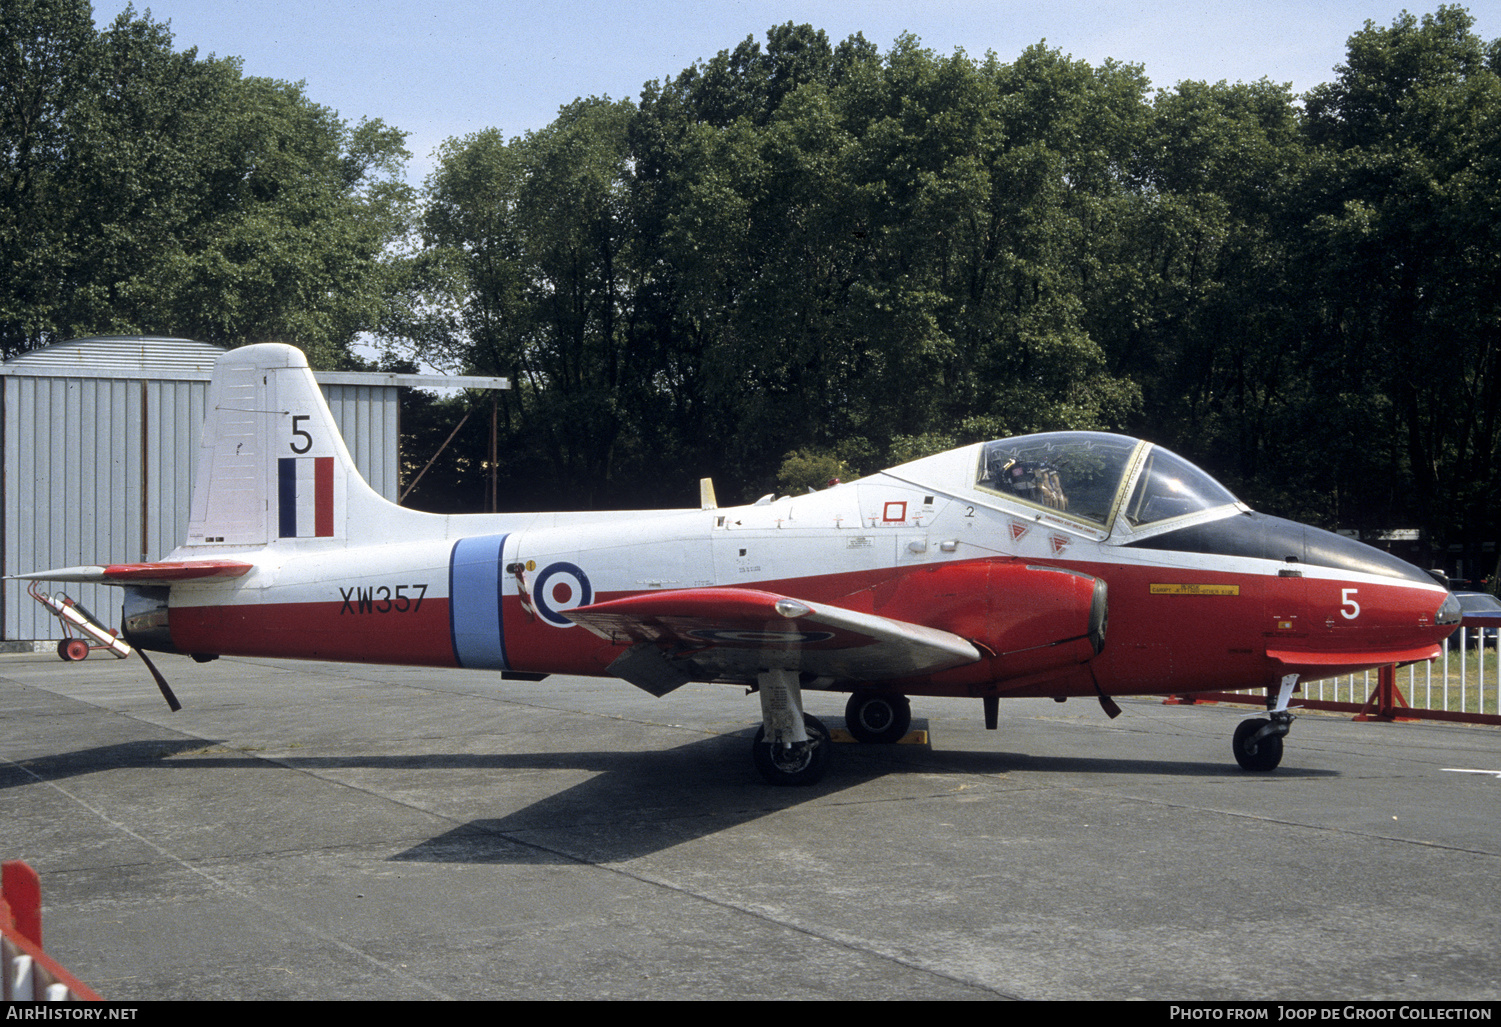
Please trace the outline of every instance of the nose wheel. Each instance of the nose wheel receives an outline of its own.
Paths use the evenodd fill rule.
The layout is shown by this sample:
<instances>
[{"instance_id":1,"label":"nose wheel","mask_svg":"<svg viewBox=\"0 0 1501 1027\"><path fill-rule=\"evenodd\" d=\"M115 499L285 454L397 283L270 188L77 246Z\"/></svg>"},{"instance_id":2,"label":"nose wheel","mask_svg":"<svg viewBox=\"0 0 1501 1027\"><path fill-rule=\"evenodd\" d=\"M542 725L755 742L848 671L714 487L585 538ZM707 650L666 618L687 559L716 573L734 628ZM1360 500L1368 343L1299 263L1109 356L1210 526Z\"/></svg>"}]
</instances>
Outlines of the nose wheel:
<instances>
[{"instance_id":1,"label":"nose wheel","mask_svg":"<svg viewBox=\"0 0 1501 1027\"><path fill-rule=\"evenodd\" d=\"M1281 723L1261 718L1243 720L1234 733L1233 750L1237 763L1244 769L1249 771L1264 772L1273 770L1280 764L1284 750L1283 739L1293 716L1284 712L1282 716L1286 718Z\"/></svg>"},{"instance_id":2,"label":"nose wheel","mask_svg":"<svg viewBox=\"0 0 1501 1027\"><path fill-rule=\"evenodd\" d=\"M1248 719L1238 724L1233 737L1233 750L1237 763L1246 771L1267 772L1276 768L1281 762L1284 747L1283 740L1296 716L1287 708L1297 679L1297 675L1286 675L1282 679L1276 701L1269 700L1269 717Z\"/></svg>"}]
</instances>

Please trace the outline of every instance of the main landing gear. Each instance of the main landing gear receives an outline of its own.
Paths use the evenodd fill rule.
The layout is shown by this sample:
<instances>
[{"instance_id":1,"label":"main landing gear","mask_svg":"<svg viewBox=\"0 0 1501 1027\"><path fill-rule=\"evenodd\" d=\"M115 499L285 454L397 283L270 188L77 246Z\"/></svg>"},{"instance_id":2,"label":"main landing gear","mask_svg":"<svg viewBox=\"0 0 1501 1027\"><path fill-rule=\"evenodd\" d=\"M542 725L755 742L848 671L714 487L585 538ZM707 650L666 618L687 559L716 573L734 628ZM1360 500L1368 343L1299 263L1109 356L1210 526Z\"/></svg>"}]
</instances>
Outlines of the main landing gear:
<instances>
[{"instance_id":1,"label":"main landing gear","mask_svg":"<svg viewBox=\"0 0 1501 1027\"><path fill-rule=\"evenodd\" d=\"M860 743L891 743L900 740L907 732L911 723L910 702L904 694L857 690L851 694L845 709L846 726L851 735Z\"/></svg>"},{"instance_id":2,"label":"main landing gear","mask_svg":"<svg viewBox=\"0 0 1501 1027\"><path fill-rule=\"evenodd\" d=\"M758 728L753 745L753 758L757 769L768 783L787 786L810 785L820 780L826 771L832 745L828 730L819 719L809 714L803 714L805 741L784 744L766 741L765 727Z\"/></svg>"},{"instance_id":3,"label":"main landing gear","mask_svg":"<svg viewBox=\"0 0 1501 1027\"><path fill-rule=\"evenodd\" d=\"M752 755L757 769L769 784L784 786L811 785L820 780L827 769L832 743L829 731L817 718L802 712L799 675L792 670L771 670L758 673L758 688L764 721L753 742Z\"/></svg>"},{"instance_id":4,"label":"main landing gear","mask_svg":"<svg viewBox=\"0 0 1501 1027\"><path fill-rule=\"evenodd\" d=\"M1247 771L1266 772L1275 769L1281 762L1284 747L1283 742L1295 717L1287 708L1293 688L1297 681L1297 675L1287 675L1282 679L1275 704L1269 701L1269 718L1255 718L1242 721L1233 734L1233 750L1237 763Z\"/></svg>"},{"instance_id":5,"label":"main landing gear","mask_svg":"<svg viewBox=\"0 0 1501 1027\"><path fill-rule=\"evenodd\" d=\"M802 712L799 675L794 671L775 670L758 673L758 690L762 703L763 724L755 736L752 752L755 765L765 780L774 785L809 785L819 781L827 769L832 742L829 730L814 716ZM889 743L899 741L911 727L910 700L903 694L864 689L853 692L846 706L846 725L853 738L862 743Z\"/></svg>"}]
</instances>

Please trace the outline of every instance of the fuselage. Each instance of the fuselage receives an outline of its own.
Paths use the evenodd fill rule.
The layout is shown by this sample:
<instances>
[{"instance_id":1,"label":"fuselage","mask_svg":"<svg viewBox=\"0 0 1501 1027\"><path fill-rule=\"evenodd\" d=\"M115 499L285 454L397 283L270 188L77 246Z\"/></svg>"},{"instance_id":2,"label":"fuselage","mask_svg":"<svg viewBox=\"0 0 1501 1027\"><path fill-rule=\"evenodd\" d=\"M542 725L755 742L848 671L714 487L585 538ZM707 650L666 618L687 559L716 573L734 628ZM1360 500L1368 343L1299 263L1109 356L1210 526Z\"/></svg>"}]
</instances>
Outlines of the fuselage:
<instances>
[{"instance_id":1,"label":"fuselage","mask_svg":"<svg viewBox=\"0 0 1501 1027\"><path fill-rule=\"evenodd\" d=\"M167 603L167 623L137 618L133 641L186 653L285 657L476 668L523 674L604 674L630 643L598 636L567 618L568 610L628 596L685 589L751 588L943 630L974 642L983 657L975 663L885 683L907 694L992 695L1156 694L1264 686L1289 673L1308 679L1427 657L1458 620L1447 592L1418 568L1344 537L1251 512L1195 467L1159 448L1115 435L1059 433L967 447L819 492L724 509L428 518L402 510L402 531L369 546L347 539L222 550L255 566L241 578L177 584L136 596L138 610ZM1081 647L1070 624L1087 614L1087 588L1034 588L1048 569L1104 581L1109 613L1103 648ZM202 556L208 549L196 545L173 556ZM863 682L835 680L825 687L854 688Z\"/></svg>"}]
</instances>

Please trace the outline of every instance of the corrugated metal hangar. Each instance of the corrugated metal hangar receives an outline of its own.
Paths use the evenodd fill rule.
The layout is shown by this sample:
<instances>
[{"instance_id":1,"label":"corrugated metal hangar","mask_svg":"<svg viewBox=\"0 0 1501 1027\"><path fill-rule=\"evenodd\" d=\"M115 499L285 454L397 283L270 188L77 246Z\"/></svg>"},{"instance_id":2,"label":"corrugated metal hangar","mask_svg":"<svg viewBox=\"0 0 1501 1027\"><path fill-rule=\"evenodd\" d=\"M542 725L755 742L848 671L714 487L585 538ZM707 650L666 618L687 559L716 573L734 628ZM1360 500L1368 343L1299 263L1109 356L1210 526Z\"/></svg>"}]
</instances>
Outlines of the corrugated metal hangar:
<instances>
[{"instance_id":1,"label":"corrugated metal hangar","mask_svg":"<svg viewBox=\"0 0 1501 1027\"><path fill-rule=\"evenodd\" d=\"M4 504L0 573L13 574L54 567L151 561L162 558L185 538L208 382L222 348L190 340L133 336L78 339L24 354L0 364L0 431L4 431L0 489ZM395 502L398 488L398 386L437 384L505 388L494 379L453 379L385 374L316 372L316 376L358 468L375 491ZM0 591L0 642L62 638L56 619L27 595L22 582L6 581ZM68 592L112 625L121 593L107 586L78 585Z\"/></svg>"}]
</instances>

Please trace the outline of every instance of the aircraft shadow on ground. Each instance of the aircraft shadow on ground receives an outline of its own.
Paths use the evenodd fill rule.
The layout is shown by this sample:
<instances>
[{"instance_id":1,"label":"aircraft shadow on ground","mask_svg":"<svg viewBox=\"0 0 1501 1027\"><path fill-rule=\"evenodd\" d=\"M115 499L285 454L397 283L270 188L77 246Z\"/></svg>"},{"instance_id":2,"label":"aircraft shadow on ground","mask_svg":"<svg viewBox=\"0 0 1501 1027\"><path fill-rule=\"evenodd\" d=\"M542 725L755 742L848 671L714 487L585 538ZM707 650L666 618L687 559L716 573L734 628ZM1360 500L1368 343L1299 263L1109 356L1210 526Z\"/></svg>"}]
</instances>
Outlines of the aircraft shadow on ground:
<instances>
[{"instance_id":1,"label":"aircraft shadow on ground","mask_svg":"<svg viewBox=\"0 0 1501 1027\"><path fill-rule=\"evenodd\" d=\"M215 748L221 743L199 739L136 741L17 761L22 770L0 766L0 789L49 780L118 769L157 768L176 771L285 768L313 772L367 769L420 772L435 770L490 772L497 797L512 798L520 791L543 792L549 785L537 775L551 770L591 776L498 817L477 818L390 857L396 861L528 864L569 862L608 863L633 859L844 793L891 774L934 775L1128 775L1272 782L1281 777L1335 776L1333 772L1284 767L1272 775L1248 776L1230 763L1037 755L1010 752L935 750L926 745L836 746L828 774L817 786L793 788L768 787L752 767L748 750L752 733L748 730L729 735L716 735L665 750L470 754L265 756ZM517 776L508 786L507 771Z\"/></svg>"},{"instance_id":2,"label":"aircraft shadow on ground","mask_svg":"<svg viewBox=\"0 0 1501 1027\"><path fill-rule=\"evenodd\" d=\"M35 783L37 776L45 781L54 781L116 769L140 769L169 766L166 762L182 753L201 750L218 743L192 738L178 739L147 739L81 749L68 752L17 760L11 765L0 764L0 789Z\"/></svg>"},{"instance_id":3,"label":"aircraft shadow on ground","mask_svg":"<svg viewBox=\"0 0 1501 1027\"><path fill-rule=\"evenodd\" d=\"M743 764L745 735L698 742L662 753L608 754L603 773L502 817L474 820L392 857L401 861L498 863L621 862L651 854L761 818L791 811L805 803L827 799L889 774L988 775L1012 773L1103 774L1246 779L1245 773L1232 765L1174 761L1031 756L1011 753L933 751L924 746L838 747L830 771L818 785L808 788L770 788ZM857 796L833 797L834 802L861 801ZM1329 773L1292 771L1288 776Z\"/></svg>"},{"instance_id":4,"label":"aircraft shadow on ground","mask_svg":"<svg viewBox=\"0 0 1501 1027\"><path fill-rule=\"evenodd\" d=\"M1070 756L1049 756L1024 753L956 750L946 750L934 754L942 758L945 772L987 774L1009 772L1095 775L1108 774L1203 778L1225 777L1234 779L1271 781L1284 778L1337 777L1337 771L1303 768L1288 764L1284 765L1271 774L1249 774L1239 768L1229 756L1222 762Z\"/></svg>"}]
</instances>

